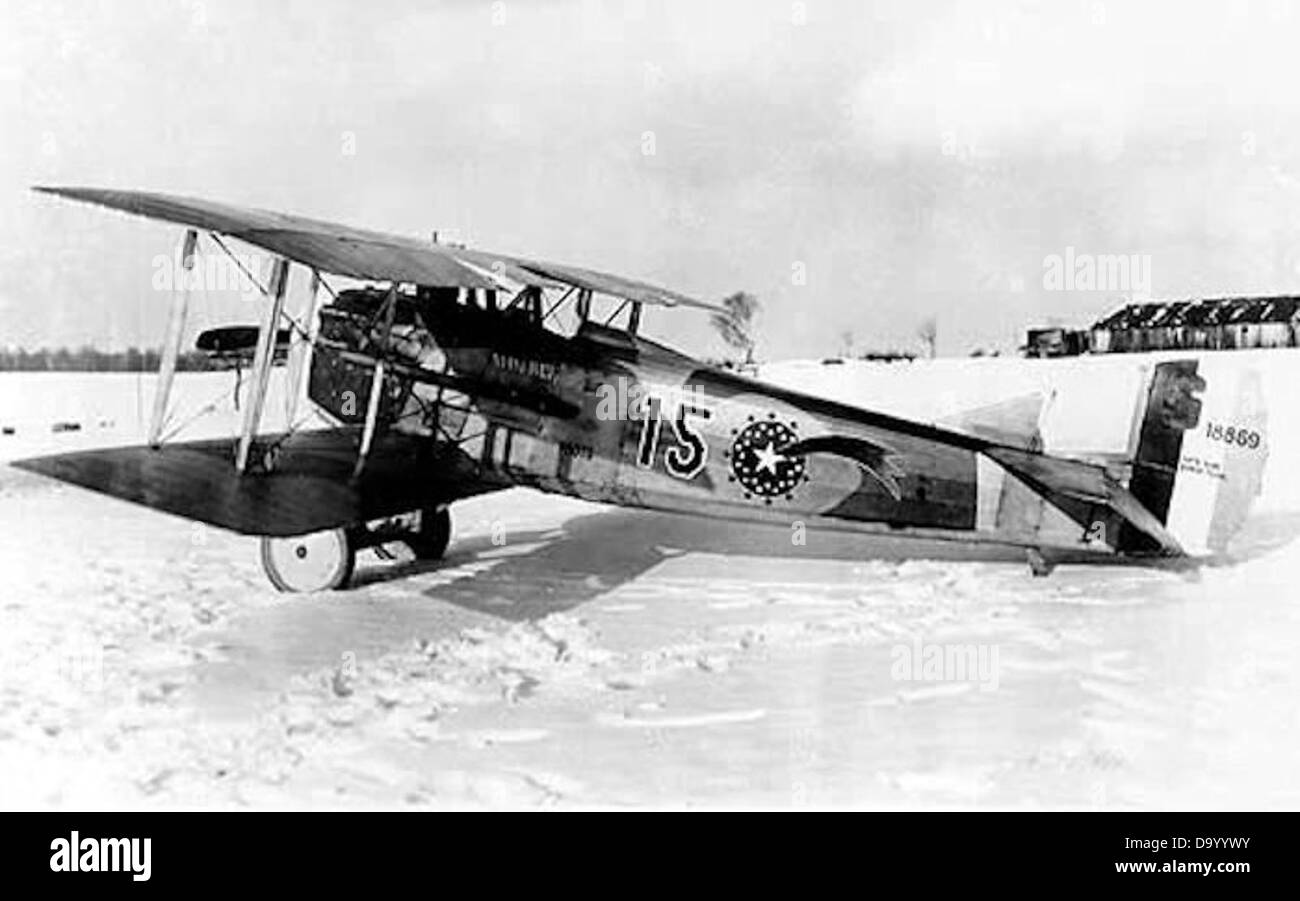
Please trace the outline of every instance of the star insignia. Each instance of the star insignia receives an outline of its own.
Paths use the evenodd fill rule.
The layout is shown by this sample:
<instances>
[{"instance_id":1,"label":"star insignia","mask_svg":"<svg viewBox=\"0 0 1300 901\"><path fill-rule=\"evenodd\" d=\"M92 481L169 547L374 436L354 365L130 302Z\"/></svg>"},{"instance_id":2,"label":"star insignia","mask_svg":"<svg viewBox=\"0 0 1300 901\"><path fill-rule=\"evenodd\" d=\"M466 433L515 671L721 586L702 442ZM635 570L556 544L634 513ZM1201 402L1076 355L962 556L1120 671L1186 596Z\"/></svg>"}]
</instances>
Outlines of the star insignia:
<instances>
[{"instance_id":1,"label":"star insignia","mask_svg":"<svg viewBox=\"0 0 1300 901\"><path fill-rule=\"evenodd\" d=\"M782 449L793 444L798 440L795 423L787 424L776 419L776 413L771 413L765 420L751 416L745 428L733 430L733 442L726 455L730 465L730 480L739 483L744 490L746 499L757 497L770 505L775 497L785 496L787 500L793 498L793 489L802 482L808 480L805 457L800 455L788 456L782 453Z\"/></svg>"}]
</instances>

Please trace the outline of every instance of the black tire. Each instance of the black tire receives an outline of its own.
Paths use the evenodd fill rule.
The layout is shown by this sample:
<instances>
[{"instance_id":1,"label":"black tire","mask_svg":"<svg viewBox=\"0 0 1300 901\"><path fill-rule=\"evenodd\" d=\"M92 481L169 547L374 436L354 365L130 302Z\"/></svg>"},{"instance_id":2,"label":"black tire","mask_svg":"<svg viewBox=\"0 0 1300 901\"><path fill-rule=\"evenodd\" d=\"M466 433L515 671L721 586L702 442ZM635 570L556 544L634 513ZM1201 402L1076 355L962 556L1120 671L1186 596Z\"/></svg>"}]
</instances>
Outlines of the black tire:
<instances>
[{"instance_id":1,"label":"black tire","mask_svg":"<svg viewBox=\"0 0 1300 901\"><path fill-rule=\"evenodd\" d=\"M451 537L451 517L448 507L428 508L421 511L419 529L403 540L419 560L439 560L444 556Z\"/></svg>"},{"instance_id":2,"label":"black tire","mask_svg":"<svg viewBox=\"0 0 1300 901\"><path fill-rule=\"evenodd\" d=\"M262 537L260 551L262 565L267 577L279 591L301 593L340 589L346 586L352 575L355 564L355 545L350 535L342 528L289 538Z\"/></svg>"}]
</instances>

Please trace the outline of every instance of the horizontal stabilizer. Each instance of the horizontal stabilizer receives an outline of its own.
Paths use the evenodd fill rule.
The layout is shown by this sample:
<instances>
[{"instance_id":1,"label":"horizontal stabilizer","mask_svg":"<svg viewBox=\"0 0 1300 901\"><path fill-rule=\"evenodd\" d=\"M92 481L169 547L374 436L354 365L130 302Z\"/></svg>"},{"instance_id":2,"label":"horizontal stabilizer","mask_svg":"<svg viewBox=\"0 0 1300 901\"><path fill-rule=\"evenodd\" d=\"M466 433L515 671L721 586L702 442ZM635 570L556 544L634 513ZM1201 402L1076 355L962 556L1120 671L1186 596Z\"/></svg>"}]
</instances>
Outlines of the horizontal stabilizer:
<instances>
[{"instance_id":1,"label":"horizontal stabilizer","mask_svg":"<svg viewBox=\"0 0 1300 901\"><path fill-rule=\"evenodd\" d=\"M1008 469L1036 491L1045 496L1056 494L1107 507L1115 511L1133 526L1153 539L1162 553L1169 555L1183 555L1185 551L1177 540L1143 504L1101 467L1092 464L1003 447L991 446L983 452Z\"/></svg>"}]
</instances>

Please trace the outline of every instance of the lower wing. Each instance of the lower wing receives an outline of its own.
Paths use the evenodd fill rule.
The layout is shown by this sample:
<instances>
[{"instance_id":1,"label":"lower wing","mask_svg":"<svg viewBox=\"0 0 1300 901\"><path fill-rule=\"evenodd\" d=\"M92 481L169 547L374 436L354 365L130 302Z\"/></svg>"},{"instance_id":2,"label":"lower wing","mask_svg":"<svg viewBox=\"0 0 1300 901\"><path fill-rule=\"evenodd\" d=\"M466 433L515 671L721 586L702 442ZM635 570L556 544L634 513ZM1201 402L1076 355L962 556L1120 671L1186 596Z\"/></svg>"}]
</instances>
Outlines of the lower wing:
<instances>
[{"instance_id":1,"label":"lower wing","mask_svg":"<svg viewBox=\"0 0 1300 901\"><path fill-rule=\"evenodd\" d=\"M509 487L508 480L485 473L465 451L415 436L391 433L376 438L360 477L353 478L360 429L342 428L263 437L260 446L276 448L274 469L240 475L233 466L233 439L169 443L159 448L136 446L75 452L16 461L13 466L138 504L244 534L290 536L362 523Z\"/></svg>"}]
</instances>

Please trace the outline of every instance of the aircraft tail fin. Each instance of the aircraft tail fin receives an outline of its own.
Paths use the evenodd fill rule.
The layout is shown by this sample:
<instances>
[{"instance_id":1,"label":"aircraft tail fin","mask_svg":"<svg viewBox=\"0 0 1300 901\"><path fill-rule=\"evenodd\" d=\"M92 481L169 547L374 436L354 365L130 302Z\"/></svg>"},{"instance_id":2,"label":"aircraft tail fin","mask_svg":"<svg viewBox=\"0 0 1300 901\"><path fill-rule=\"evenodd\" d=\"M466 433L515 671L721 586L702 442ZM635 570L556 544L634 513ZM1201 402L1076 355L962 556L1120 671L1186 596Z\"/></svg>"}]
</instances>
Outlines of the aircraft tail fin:
<instances>
[{"instance_id":1,"label":"aircraft tail fin","mask_svg":"<svg viewBox=\"0 0 1300 901\"><path fill-rule=\"evenodd\" d=\"M1240 529L1260 489L1268 451L1268 420L1259 372L1243 365L1216 365L1210 371L1201 359L1164 361L1156 364L1144 396L1139 398L1134 423L1132 469L1128 490L1192 555L1223 552L1232 536ZM1149 548L1149 536L1130 529L1121 534L1119 549L1138 552Z\"/></svg>"}]
</instances>

